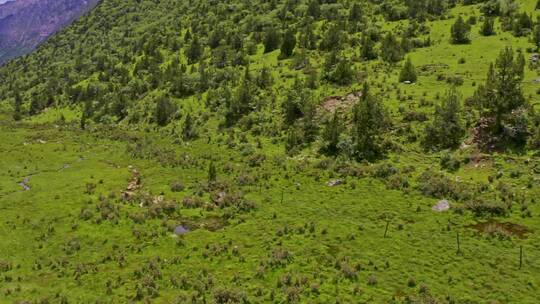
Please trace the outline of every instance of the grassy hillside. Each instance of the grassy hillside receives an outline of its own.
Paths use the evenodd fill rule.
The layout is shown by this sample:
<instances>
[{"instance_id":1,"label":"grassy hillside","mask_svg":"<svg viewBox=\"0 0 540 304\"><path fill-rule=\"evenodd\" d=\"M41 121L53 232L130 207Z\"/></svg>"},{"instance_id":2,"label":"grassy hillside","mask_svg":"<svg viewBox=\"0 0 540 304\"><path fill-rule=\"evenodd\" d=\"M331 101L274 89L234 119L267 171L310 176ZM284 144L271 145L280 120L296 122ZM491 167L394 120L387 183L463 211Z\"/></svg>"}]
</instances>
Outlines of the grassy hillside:
<instances>
[{"instance_id":1,"label":"grassy hillside","mask_svg":"<svg viewBox=\"0 0 540 304\"><path fill-rule=\"evenodd\" d=\"M46 42L37 51L0 68L0 210L0 302L13 303L431 303L538 303L539 286L540 146L538 68L534 60L540 35L535 1L355 1L135 1L103 0L92 12ZM465 22L463 38L450 34L459 17ZM493 20L493 35L481 34L486 20ZM439 213L433 208L447 199L451 209Z\"/></svg>"}]
</instances>

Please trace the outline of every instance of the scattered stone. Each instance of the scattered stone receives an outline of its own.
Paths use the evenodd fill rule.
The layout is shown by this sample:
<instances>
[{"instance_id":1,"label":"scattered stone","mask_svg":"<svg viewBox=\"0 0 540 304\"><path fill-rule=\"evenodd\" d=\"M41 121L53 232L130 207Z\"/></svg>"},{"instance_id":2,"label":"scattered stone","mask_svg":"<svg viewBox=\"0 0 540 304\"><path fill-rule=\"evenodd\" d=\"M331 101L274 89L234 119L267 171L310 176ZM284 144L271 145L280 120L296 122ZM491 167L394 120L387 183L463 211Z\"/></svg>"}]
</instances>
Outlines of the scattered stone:
<instances>
[{"instance_id":1,"label":"scattered stone","mask_svg":"<svg viewBox=\"0 0 540 304\"><path fill-rule=\"evenodd\" d=\"M139 171L133 168L132 173L132 178L128 184L125 191L122 192L122 198L126 200L128 200L133 197L140 188L141 186L141 180Z\"/></svg>"},{"instance_id":2,"label":"scattered stone","mask_svg":"<svg viewBox=\"0 0 540 304\"><path fill-rule=\"evenodd\" d=\"M31 190L31 186L30 188L29 183L30 178L29 177L25 177L27 178L24 178L22 182L19 183L19 185L23 187L24 191L28 191Z\"/></svg>"},{"instance_id":3,"label":"scattered stone","mask_svg":"<svg viewBox=\"0 0 540 304\"><path fill-rule=\"evenodd\" d=\"M182 225L177 226L174 230L174 234L177 235L182 235L186 234L190 232L190 230Z\"/></svg>"},{"instance_id":4,"label":"scattered stone","mask_svg":"<svg viewBox=\"0 0 540 304\"><path fill-rule=\"evenodd\" d=\"M327 181L327 186L332 187L339 186L337 185L341 185L345 182L341 179L335 179L337 180L332 180L328 182Z\"/></svg>"},{"instance_id":5,"label":"scattered stone","mask_svg":"<svg viewBox=\"0 0 540 304\"><path fill-rule=\"evenodd\" d=\"M450 202L447 200L440 200L437 204L432 207L432 210L436 212L444 212L449 210L450 208Z\"/></svg>"}]
</instances>

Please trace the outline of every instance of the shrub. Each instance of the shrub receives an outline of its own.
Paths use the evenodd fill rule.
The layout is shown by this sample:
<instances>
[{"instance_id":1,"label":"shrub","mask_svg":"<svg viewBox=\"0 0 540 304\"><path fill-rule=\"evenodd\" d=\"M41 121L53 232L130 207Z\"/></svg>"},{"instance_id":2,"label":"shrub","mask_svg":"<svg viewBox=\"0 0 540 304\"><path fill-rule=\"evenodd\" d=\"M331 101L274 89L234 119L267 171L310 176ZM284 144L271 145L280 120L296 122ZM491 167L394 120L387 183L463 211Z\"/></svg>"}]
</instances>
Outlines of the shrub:
<instances>
[{"instance_id":1,"label":"shrub","mask_svg":"<svg viewBox=\"0 0 540 304\"><path fill-rule=\"evenodd\" d=\"M170 188L172 192L182 192L185 188L184 184L182 182L178 181L175 181L171 183Z\"/></svg>"}]
</instances>

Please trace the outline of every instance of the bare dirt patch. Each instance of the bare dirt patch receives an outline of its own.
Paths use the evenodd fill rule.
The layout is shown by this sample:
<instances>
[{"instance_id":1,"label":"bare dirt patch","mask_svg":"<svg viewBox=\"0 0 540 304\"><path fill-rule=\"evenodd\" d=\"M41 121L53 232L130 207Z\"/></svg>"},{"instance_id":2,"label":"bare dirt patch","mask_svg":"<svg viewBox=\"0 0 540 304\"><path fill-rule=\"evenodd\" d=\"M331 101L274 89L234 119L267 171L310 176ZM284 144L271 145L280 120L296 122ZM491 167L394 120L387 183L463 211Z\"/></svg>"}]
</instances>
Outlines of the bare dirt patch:
<instances>
[{"instance_id":1,"label":"bare dirt patch","mask_svg":"<svg viewBox=\"0 0 540 304\"><path fill-rule=\"evenodd\" d=\"M343 96L330 96L325 98L322 103L319 112L328 112L332 113L336 111L342 111L350 108L360 99L361 95L361 91L355 91L357 92L352 92Z\"/></svg>"},{"instance_id":2,"label":"bare dirt patch","mask_svg":"<svg viewBox=\"0 0 540 304\"><path fill-rule=\"evenodd\" d=\"M527 238L528 234L533 232L530 229L522 225L517 224L509 222L505 222L503 223L493 219L472 225L466 227L474 229L479 233L491 236L500 237L504 237L508 238L514 236L523 239Z\"/></svg>"}]
</instances>

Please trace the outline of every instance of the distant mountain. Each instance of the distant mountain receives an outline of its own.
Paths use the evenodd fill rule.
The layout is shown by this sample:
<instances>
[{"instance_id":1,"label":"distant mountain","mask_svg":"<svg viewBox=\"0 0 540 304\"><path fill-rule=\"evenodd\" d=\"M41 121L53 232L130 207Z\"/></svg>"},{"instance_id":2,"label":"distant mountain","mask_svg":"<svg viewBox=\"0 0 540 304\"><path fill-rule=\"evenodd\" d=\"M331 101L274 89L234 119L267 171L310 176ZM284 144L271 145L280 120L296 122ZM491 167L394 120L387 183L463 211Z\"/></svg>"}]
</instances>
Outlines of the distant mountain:
<instances>
[{"instance_id":1,"label":"distant mountain","mask_svg":"<svg viewBox=\"0 0 540 304\"><path fill-rule=\"evenodd\" d=\"M0 65L10 59L31 51L50 36L72 22L97 4L100 0L22 0L10 1L0 0Z\"/></svg>"}]
</instances>

